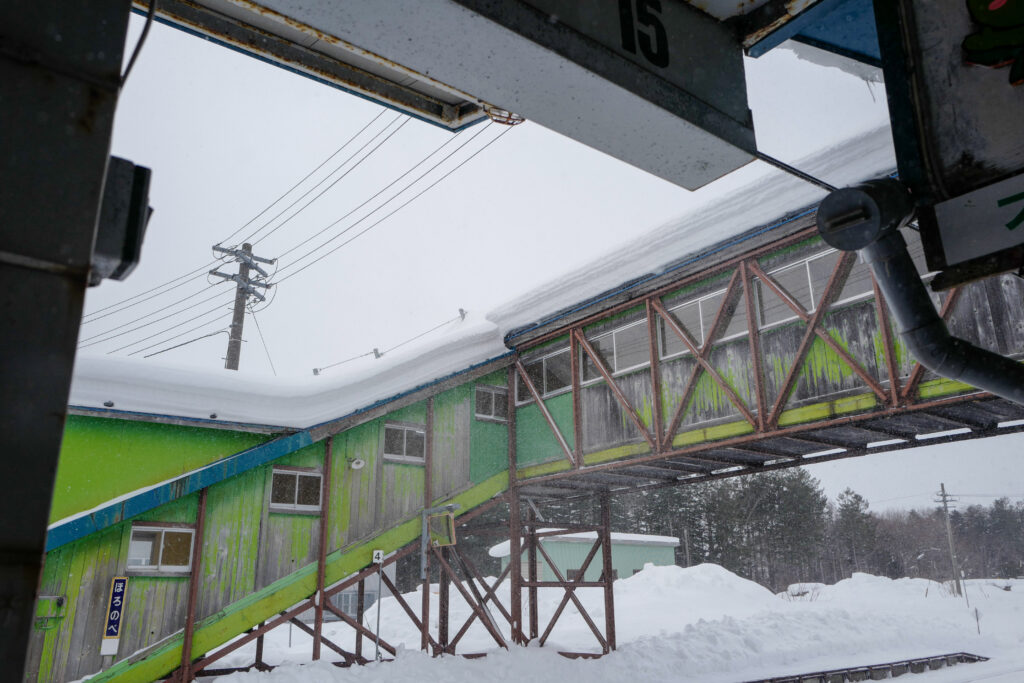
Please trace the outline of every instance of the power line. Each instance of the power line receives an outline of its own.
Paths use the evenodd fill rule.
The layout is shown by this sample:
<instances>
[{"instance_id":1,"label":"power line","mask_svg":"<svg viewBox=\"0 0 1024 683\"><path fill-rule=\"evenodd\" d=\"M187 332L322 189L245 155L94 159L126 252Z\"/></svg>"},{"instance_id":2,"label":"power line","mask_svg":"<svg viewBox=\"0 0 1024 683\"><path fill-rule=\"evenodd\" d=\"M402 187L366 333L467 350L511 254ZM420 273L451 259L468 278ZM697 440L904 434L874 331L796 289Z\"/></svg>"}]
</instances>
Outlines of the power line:
<instances>
[{"instance_id":1,"label":"power line","mask_svg":"<svg viewBox=\"0 0 1024 683\"><path fill-rule=\"evenodd\" d=\"M250 305L249 310L254 322L256 325L259 336L264 348L274 376L276 376L276 371L267 345L257 318L251 306Z\"/></svg>"},{"instance_id":2,"label":"power line","mask_svg":"<svg viewBox=\"0 0 1024 683\"><path fill-rule=\"evenodd\" d=\"M143 320L164 311L169 308L200 295L214 287L214 285L210 285L192 294L167 305L163 309L159 309L146 314L134 319L115 326L107 330L79 340L79 348L91 345L89 342L115 331ZM207 299L197 303L201 304L212 299Z\"/></svg>"},{"instance_id":3,"label":"power line","mask_svg":"<svg viewBox=\"0 0 1024 683\"><path fill-rule=\"evenodd\" d=\"M227 332L227 329L221 329L211 333L197 337L188 341L174 345L144 356L142 358L147 358L167 352L187 345L203 339L218 335L218 334ZM128 355L134 355L140 352L134 352Z\"/></svg>"},{"instance_id":4,"label":"power line","mask_svg":"<svg viewBox=\"0 0 1024 683\"><path fill-rule=\"evenodd\" d=\"M374 356L378 359L387 354L427 335L455 321L465 320L467 313L464 309L460 308L458 316L448 319L425 331L403 341L383 351L375 348L371 351L364 353L318 368L313 368L313 374L318 375L322 374L324 370L339 366L369 356Z\"/></svg>"},{"instance_id":5,"label":"power line","mask_svg":"<svg viewBox=\"0 0 1024 683\"><path fill-rule=\"evenodd\" d=\"M415 164L368 199L344 215L334 221L319 231L279 255L277 258L280 259L300 248L350 216L365 206L385 192L422 165L446 146L458 138L461 132L454 137L450 137ZM461 146L440 161L447 160L463 146ZM382 206L391 201L407 188L408 186L387 201ZM364 219L373 213L371 211ZM483 128L476 133L482 132Z\"/></svg>"},{"instance_id":6,"label":"power line","mask_svg":"<svg viewBox=\"0 0 1024 683\"><path fill-rule=\"evenodd\" d=\"M258 219L316 173L332 159L339 154L364 132L383 116L389 110L382 108L380 112L357 132L348 139L320 164L248 221L225 238L220 243L227 242ZM97 316L98 313L102 313L154 292L178 281L186 279L208 270L210 266L215 265L218 261L214 260L194 270L172 279L164 283L101 308L83 316L83 323L92 322L106 316ZM182 285L178 284L143 300L148 301L176 288ZM142 303L142 300L124 307L107 315L113 314Z\"/></svg>"},{"instance_id":7,"label":"power line","mask_svg":"<svg viewBox=\"0 0 1024 683\"><path fill-rule=\"evenodd\" d=\"M223 308L223 305L219 305L186 321L160 331L153 334L120 347L108 352L107 356L149 340L167 332L176 330L183 324L187 324L216 312L220 312ZM189 333L199 328L193 328L180 334L152 345L155 346L161 344ZM146 350L141 348L139 351Z\"/></svg>"},{"instance_id":8,"label":"power line","mask_svg":"<svg viewBox=\"0 0 1024 683\"><path fill-rule=\"evenodd\" d=\"M248 221L225 238L218 243L221 244L230 240L258 219L322 168L384 115L388 110L381 107L381 111L369 122L347 140L337 149L314 169L297 182L281 195Z\"/></svg>"},{"instance_id":9,"label":"power line","mask_svg":"<svg viewBox=\"0 0 1024 683\"><path fill-rule=\"evenodd\" d=\"M298 274L345 246L375 227L417 199L442 181L447 178L498 140L509 132L511 128L506 129L456 166L388 214L342 243L278 281L278 284L285 281ZM357 223L335 237L295 261L280 267L283 270L316 251L357 225Z\"/></svg>"},{"instance_id":10,"label":"power line","mask_svg":"<svg viewBox=\"0 0 1024 683\"><path fill-rule=\"evenodd\" d=\"M252 239L260 232L318 187L330 177L330 174L318 183L260 228L244 240L255 245L264 240L292 220L296 216L317 200L358 167L409 122L410 118L405 118L402 122L351 167L293 214L267 233L257 239ZM332 174L341 168L386 131L391 124L398 120L398 116L396 118L344 162L331 172Z\"/></svg>"},{"instance_id":11,"label":"power line","mask_svg":"<svg viewBox=\"0 0 1024 683\"><path fill-rule=\"evenodd\" d=\"M151 321L117 333L124 325L113 328L105 332L86 339L81 342L78 347L80 349L96 345L125 335L145 328L179 314L184 313L198 305L206 303L224 295L229 292L221 291L212 296L182 309L173 312ZM137 321L151 316L162 311L157 311L135 320ZM196 295L201 294L214 286L212 285L196 293ZM111 332L117 332L102 339L96 339ZM174 303L180 303L186 299Z\"/></svg>"}]
</instances>

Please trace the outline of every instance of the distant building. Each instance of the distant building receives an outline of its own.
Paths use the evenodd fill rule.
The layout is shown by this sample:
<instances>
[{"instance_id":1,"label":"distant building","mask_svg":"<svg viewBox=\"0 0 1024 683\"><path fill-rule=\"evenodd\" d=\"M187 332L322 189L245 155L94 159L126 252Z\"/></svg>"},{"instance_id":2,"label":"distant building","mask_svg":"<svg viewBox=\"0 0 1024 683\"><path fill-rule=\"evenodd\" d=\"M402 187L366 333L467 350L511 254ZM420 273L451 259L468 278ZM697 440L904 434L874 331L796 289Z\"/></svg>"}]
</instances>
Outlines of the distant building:
<instances>
[{"instance_id":1,"label":"distant building","mask_svg":"<svg viewBox=\"0 0 1024 683\"><path fill-rule=\"evenodd\" d=\"M611 532L613 579L630 577L649 563L659 566L675 565L674 549L680 545L678 538L662 536ZM596 531L542 537L538 540L564 577L571 580L576 578L584 561L597 538ZM509 564L510 542L505 541L489 548L489 556L501 559L501 570ZM537 568L538 580L545 581L558 580L548 564L538 551ZM599 552L590 563L584 576L584 581L598 581L601 574L601 556ZM523 577L528 575L528 557L523 542L522 569Z\"/></svg>"}]
</instances>

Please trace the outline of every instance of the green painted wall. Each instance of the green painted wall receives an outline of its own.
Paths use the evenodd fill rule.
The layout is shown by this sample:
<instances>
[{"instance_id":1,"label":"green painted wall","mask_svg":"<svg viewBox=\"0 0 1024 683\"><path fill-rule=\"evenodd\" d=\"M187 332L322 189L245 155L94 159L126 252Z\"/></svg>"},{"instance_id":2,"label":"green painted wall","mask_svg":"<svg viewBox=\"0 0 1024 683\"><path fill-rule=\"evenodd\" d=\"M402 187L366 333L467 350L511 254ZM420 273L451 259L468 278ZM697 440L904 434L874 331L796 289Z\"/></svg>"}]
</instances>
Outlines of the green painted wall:
<instances>
[{"instance_id":1,"label":"green painted wall","mask_svg":"<svg viewBox=\"0 0 1024 683\"><path fill-rule=\"evenodd\" d=\"M56 476L50 516L51 523L82 511L90 509L131 491L179 476L215 461L267 441L270 436L223 430L197 428L105 418L68 416Z\"/></svg>"},{"instance_id":2,"label":"green painted wall","mask_svg":"<svg viewBox=\"0 0 1024 683\"><path fill-rule=\"evenodd\" d=\"M565 455L539 408L533 403L517 407L516 418L517 462L520 467L560 459L565 460ZM549 398L544 401L563 437L571 450L575 439L572 412L572 392L567 393Z\"/></svg>"},{"instance_id":3,"label":"green painted wall","mask_svg":"<svg viewBox=\"0 0 1024 683\"><path fill-rule=\"evenodd\" d=\"M475 418L475 403L471 403L470 448L470 480L474 483L479 483L508 468L508 424L483 420ZM508 374L504 369L479 379L475 384L489 386L507 387ZM475 401L475 396L470 396L470 401ZM510 410L514 409L510 404Z\"/></svg>"}]
</instances>

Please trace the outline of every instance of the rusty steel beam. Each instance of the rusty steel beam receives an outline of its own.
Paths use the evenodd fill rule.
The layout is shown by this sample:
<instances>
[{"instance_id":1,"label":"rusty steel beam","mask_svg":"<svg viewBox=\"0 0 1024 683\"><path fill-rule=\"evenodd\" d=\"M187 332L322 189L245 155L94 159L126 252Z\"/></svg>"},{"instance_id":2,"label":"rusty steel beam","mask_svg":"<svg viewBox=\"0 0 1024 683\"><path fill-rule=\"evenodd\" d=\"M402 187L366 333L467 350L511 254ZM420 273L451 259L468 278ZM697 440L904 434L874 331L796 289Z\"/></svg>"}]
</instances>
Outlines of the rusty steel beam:
<instances>
[{"instance_id":1,"label":"rusty steel beam","mask_svg":"<svg viewBox=\"0 0 1024 683\"><path fill-rule=\"evenodd\" d=\"M571 373L571 391L573 426L573 445L574 465L578 468L583 458L583 433L581 399L581 388L579 346L576 336L572 332L569 336L570 369Z\"/></svg>"},{"instance_id":2,"label":"rusty steel beam","mask_svg":"<svg viewBox=\"0 0 1024 683\"><path fill-rule=\"evenodd\" d=\"M660 450L637 412L616 382L600 357L593 348L580 329L576 328L572 331L571 335L583 349L603 378L619 403L621 408L627 415L650 446L653 451Z\"/></svg>"},{"instance_id":3,"label":"rusty steel beam","mask_svg":"<svg viewBox=\"0 0 1024 683\"><path fill-rule=\"evenodd\" d=\"M256 640L256 648L254 666L257 670L264 670L265 664L263 663L264 635L259 635ZM265 622L260 622L259 627L261 628L264 626Z\"/></svg>"},{"instance_id":4,"label":"rusty steel beam","mask_svg":"<svg viewBox=\"0 0 1024 683\"><path fill-rule=\"evenodd\" d=\"M274 628L289 621L293 617L315 606L312 600L304 600L303 602L289 610L281 613L274 619L253 630L249 633L229 643L198 661L193 663L191 667L193 675L227 655L255 640Z\"/></svg>"},{"instance_id":5,"label":"rusty steel beam","mask_svg":"<svg viewBox=\"0 0 1024 683\"><path fill-rule=\"evenodd\" d=\"M204 534L207 494L208 488L202 488L199 493L197 515L193 543L186 618L184 629L180 671L180 680L184 683L193 680L194 676L192 665L192 647L196 616L196 609L202 565L202 549Z\"/></svg>"},{"instance_id":6,"label":"rusty steel beam","mask_svg":"<svg viewBox=\"0 0 1024 683\"><path fill-rule=\"evenodd\" d=\"M791 234L781 239L768 243L725 260L718 264L702 268L676 281L663 285L643 294L643 298L658 298L676 291L688 285L708 279L713 276L736 268L741 262L774 252L786 247L818 236L816 225ZM573 322L571 326L585 327L593 323L601 321L611 316L637 306L637 297L623 302ZM561 327L533 338L516 348L522 352L566 334L566 327Z\"/></svg>"},{"instance_id":7,"label":"rusty steel beam","mask_svg":"<svg viewBox=\"0 0 1024 683\"><path fill-rule=\"evenodd\" d=\"M669 427L666 431L663 448L670 448L671 441L679 427L702 371L706 372L725 394L729 400L754 428L758 429L758 421L747 406L732 387L711 364L708 359L714 342L724 329L724 323L735 309L740 292L737 286L741 270L737 269L734 273L718 310L709 335L700 348L665 307L660 299L651 299L651 305L669 327L689 349L696 363L693 369Z\"/></svg>"},{"instance_id":8,"label":"rusty steel beam","mask_svg":"<svg viewBox=\"0 0 1024 683\"><path fill-rule=\"evenodd\" d=\"M527 520L529 525L528 548L528 566L527 579L531 582L538 581L537 570L537 539L536 514L531 506L527 511ZM530 641L538 638L539 629L538 620L538 601L537 588L530 586L528 592Z\"/></svg>"},{"instance_id":9,"label":"rusty steel beam","mask_svg":"<svg viewBox=\"0 0 1024 683\"><path fill-rule=\"evenodd\" d=\"M650 366L652 401L652 416L655 443L659 445L659 450L663 442L663 411L661 387L660 353L657 337L657 317L650 298L645 298L645 311L647 323L649 357L650 357Z\"/></svg>"},{"instance_id":10,"label":"rusty steel beam","mask_svg":"<svg viewBox=\"0 0 1024 683\"><path fill-rule=\"evenodd\" d=\"M380 648L384 650L393 656L397 654L397 649L384 640L380 638L361 623L356 621L343 611L339 609L329 602L325 608L347 624L357 631L357 634L361 634L369 639L379 643Z\"/></svg>"},{"instance_id":11,"label":"rusty steel beam","mask_svg":"<svg viewBox=\"0 0 1024 683\"><path fill-rule=\"evenodd\" d=\"M877 323L882 336L883 348L890 385L889 398L890 405L897 406L901 403L901 398L898 369L896 363L896 355L888 308L880 289L877 281L872 271L871 277L875 303Z\"/></svg>"},{"instance_id":12,"label":"rusty steel beam","mask_svg":"<svg viewBox=\"0 0 1024 683\"><path fill-rule=\"evenodd\" d=\"M450 579L446 572L441 572L439 579L438 631L437 641L442 653L450 652L449 647L449 607ZM451 556L447 547L439 548L440 555L446 560Z\"/></svg>"},{"instance_id":13,"label":"rusty steel beam","mask_svg":"<svg viewBox=\"0 0 1024 683\"><path fill-rule=\"evenodd\" d=\"M606 635L607 647L603 652L607 653L616 649L616 638L614 600L611 534L610 528L611 524L611 512L610 497L606 495L601 497L601 522L600 541L602 548L602 577L605 585L604 590L605 631Z\"/></svg>"},{"instance_id":14,"label":"rusty steel beam","mask_svg":"<svg viewBox=\"0 0 1024 683\"><path fill-rule=\"evenodd\" d=\"M357 613L356 620L361 624L364 618L365 604L365 579L358 580L357 595ZM362 632L357 630L355 644L355 653L357 657L362 657L362 652L363 636Z\"/></svg>"},{"instance_id":15,"label":"rusty steel beam","mask_svg":"<svg viewBox=\"0 0 1024 683\"><path fill-rule=\"evenodd\" d=\"M426 431L425 446L424 498L423 507L424 511L432 507L433 494L432 487L433 446L432 441L433 397L427 399ZM430 554L426 552L425 563L425 575L422 579L421 622L421 650L427 651L431 640L429 629L430 621L430 583L431 569Z\"/></svg>"},{"instance_id":16,"label":"rusty steel beam","mask_svg":"<svg viewBox=\"0 0 1024 683\"><path fill-rule=\"evenodd\" d=\"M321 633L319 640L321 643L341 656L345 659L346 664L351 665L357 661L353 653L348 652L328 639L323 637ZM296 617L293 617L290 622L302 631L313 638L317 638L316 629L309 626Z\"/></svg>"},{"instance_id":17,"label":"rusty steel beam","mask_svg":"<svg viewBox=\"0 0 1024 683\"><path fill-rule=\"evenodd\" d=\"M907 381L903 388L902 397L905 401L909 401L913 400L916 394L918 386L927 368L916 362ZM941 307L939 312L939 316L943 321L947 323L956 305L963 290L963 285L958 285L949 289Z\"/></svg>"},{"instance_id":18,"label":"rusty steel beam","mask_svg":"<svg viewBox=\"0 0 1024 683\"><path fill-rule=\"evenodd\" d=\"M743 294L745 301L747 316L749 344L754 377L755 395L757 409L755 431L765 431L766 400L764 382L764 370L760 339L760 331L754 301L753 290L749 271L748 260L744 259L738 266L743 286Z\"/></svg>"},{"instance_id":19,"label":"rusty steel beam","mask_svg":"<svg viewBox=\"0 0 1024 683\"><path fill-rule=\"evenodd\" d=\"M320 525L318 537L317 589L318 597L314 620L312 658L315 662L320 659L323 621L323 605L326 599L325 590L325 573L328 537L328 526L330 503L333 437L327 437L325 441L324 462L322 470L322 480Z\"/></svg>"},{"instance_id":20,"label":"rusty steel beam","mask_svg":"<svg viewBox=\"0 0 1024 683\"><path fill-rule=\"evenodd\" d=\"M539 410L556 438L568 461L575 467L577 463L572 450L568 445L558 426L536 388L530 379L521 361L517 358L514 364L519 373L519 378L527 388Z\"/></svg>"},{"instance_id":21,"label":"rusty steel beam","mask_svg":"<svg viewBox=\"0 0 1024 683\"><path fill-rule=\"evenodd\" d=\"M388 589L418 630L422 633L427 632L428 646L438 652L440 651L440 644L429 634L429 622L422 621L408 603L391 580L386 574L381 573L381 578L382 582ZM427 646L422 649L426 650Z\"/></svg>"},{"instance_id":22,"label":"rusty steel beam","mask_svg":"<svg viewBox=\"0 0 1024 683\"><path fill-rule=\"evenodd\" d=\"M661 453L638 456L621 460L586 466L580 470L554 473L520 480L520 487L556 481L561 486L562 480L582 474L607 470L682 457L697 459L702 451L717 449L732 446L740 446L766 439L782 437L810 441L802 433L811 430L818 430L833 426L854 424L862 421L878 419L887 415L897 415L909 411L916 411L990 397L989 393L979 392L934 400L926 403L909 404L896 408L887 408L877 411L834 418L813 423L776 429L770 432L749 434L707 443L698 444ZM816 442L828 448L850 448L849 444L842 446L829 446L814 436ZM797 458L784 464L799 463L801 459ZM778 469L768 464L761 469ZM815 458L811 462L822 461L820 456ZM1011 433L1008 428L999 433Z\"/></svg>"},{"instance_id":23,"label":"rusty steel beam","mask_svg":"<svg viewBox=\"0 0 1024 683\"><path fill-rule=\"evenodd\" d=\"M509 575L511 567L515 563L510 562L497 578L493 585L489 586L476 568L465 555L460 555L476 579L485 589L482 603L490 601L496 606L512 627L513 642L517 644L525 644L525 637L517 626L512 615L506 610L497 597L496 590ZM457 633L450 643L451 650L454 654L457 644L469 629L477 617L476 612L471 612L470 616Z\"/></svg>"},{"instance_id":24,"label":"rusty steel beam","mask_svg":"<svg viewBox=\"0 0 1024 683\"><path fill-rule=\"evenodd\" d=\"M578 598L575 594L576 582L568 581L563 576L542 545L538 545L538 549L566 593L539 641L539 645L543 645L569 600L573 602L580 614L599 642L603 650L607 648L607 642ZM586 570L596 553L600 542L596 542L581 567L580 576L580 582Z\"/></svg>"},{"instance_id":25,"label":"rusty steel beam","mask_svg":"<svg viewBox=\"0 0 1024 683\"><path fill-rule=\"evenodd\" d=\"M510 541L510 560L507 568L510 569L510 584L511 618L514 642L519 645L526 645L527 639L523 633L522 614L522 585L523 581L521 569L522 557L521 536L522 532L520 500L517 492L513 492L510 501L509 537Z\"/></svg>"},{"instance_id":26,"label":"rusty steel beam","mask_svg":"<svg viewBox=\"0 0 1024 683\"><path fill-rule=\"evenodd\" d=\"M474 601L474 597L466 590L450 565L435 546L432 550L440 565L442 571L446 572L452 579L453 583L468 605L473 611L478 613L478 617L497 644L504 649L509 649L503 637L491 620L478 601ZM473 593L476 594L475 584L470 582Z\"/></svg>"},{"instance_id":27,"label":"rusty steel beam","mask_svg":"<svg viewBox=\"0 0 1024 683\"><path fill-rule=\"evenodd\" d=\"M833 338L823 324L824 318L829 308L845 284L856 260L856 254L852 252L844 252L836 265L814 314L809 314L800 304L769 276L754 262L751 267L758 275L808 327L824 343L843 360L877 396L882 404L888 403L889 398L881 384Z\"/></svg>"}]
</instances>

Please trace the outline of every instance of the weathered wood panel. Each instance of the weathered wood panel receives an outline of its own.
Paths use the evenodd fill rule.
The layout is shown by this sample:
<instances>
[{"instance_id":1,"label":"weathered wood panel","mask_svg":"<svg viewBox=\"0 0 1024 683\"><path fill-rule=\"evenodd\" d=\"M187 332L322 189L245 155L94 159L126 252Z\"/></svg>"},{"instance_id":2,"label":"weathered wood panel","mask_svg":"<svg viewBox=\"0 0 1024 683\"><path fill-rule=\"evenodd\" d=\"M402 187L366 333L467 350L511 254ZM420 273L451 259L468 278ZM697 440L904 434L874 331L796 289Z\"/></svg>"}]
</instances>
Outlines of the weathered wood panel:
<instances>
[{"instance_id":1,"label":"weathered wood panel","mask_svg":"<svg viewBox=\"0 0 1024 683\"><path fill-rule=\"evenodd\" d=\"M433 412L432 499L436 499L464 488L470 482L470 423L473 411L471 405L473 385L467 385L443 393L435 398Z\"/></svg>"},{"instance_id":2,"label":"weathered wood panel","mask_svg":"<svg viewBox=\"0 0 1024 683\"><path fill-rule=\"evenodd\" d=\"M262 514L262 506L254 502L263 500L268 468L261 467L210 487L208 491L206 507L206 520L203 538L201 581L197 607L197 618L204 618L248 594L254 590Z\"/></svg>"},{"instance_id":3,"label":"weathered wood panel","mask_svg":"<svg viewBox=\"0 0 1024 683\"><path fill-rule=\"evenodd\" d=\"M379 493L378 478L378 444L380 428L379 420L355 428L344 433L344 439L335 438L334 449L341 460L336 461L336 470L342 477L341 500L332 506L338 513L337 535L332 535L332 547L336 547L369 537L375 528L377 502ZM365 466L358 470L353 470L348 464L357 458L365 461Z\"/></svg>"},{"instance_id":4,"label":"weathered wood panel","mask_svg":"<svg viewBox=\"0 0 1024 683\"><path fill-rule=\"evenodd\" d=\"M423 509L424 477L424 467L420 465L412 465L383 463L377 525L380 530L387 529L417 513Z\"/></svg>"}]
</instances>

